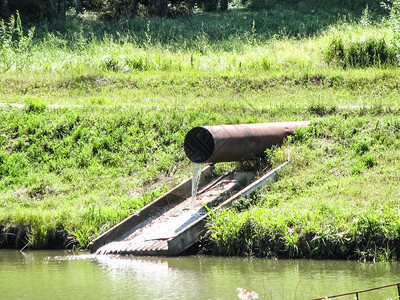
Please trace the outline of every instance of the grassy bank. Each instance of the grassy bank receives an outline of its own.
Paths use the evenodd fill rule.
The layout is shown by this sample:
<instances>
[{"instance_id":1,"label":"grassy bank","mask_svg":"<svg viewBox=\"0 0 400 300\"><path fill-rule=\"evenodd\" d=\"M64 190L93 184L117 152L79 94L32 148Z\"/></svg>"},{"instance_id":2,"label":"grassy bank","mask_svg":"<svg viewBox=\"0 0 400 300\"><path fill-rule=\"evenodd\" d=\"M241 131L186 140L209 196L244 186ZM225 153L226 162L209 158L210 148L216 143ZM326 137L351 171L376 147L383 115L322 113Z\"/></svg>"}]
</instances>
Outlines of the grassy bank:
<instances>
[{"instance_id":1,"label":"grassy bank","mask_svg":"<svg viewBox=\"0 0 400 300\"><path fill-rule=\"evenodd\" d=\"M48 232L59 231L74 235L74 241L83 247L94 237L151 201L163 192L190 176L191 166L183 151L183 139L188 130L198 125L308 120L316 122L312 128L297 135L271 156L271 165L276 166L285 159L289 149L294 163L271 188L259 192L250 203L239 203L234 209L217 213L209 224L208 247L210 251L229 255L244 254L272 257L363 258L391 259L398 257L398 224L396 211L398 194L398 176L399 73L392 33L388 29L381 11L355 10L316 7L313 12L306 7L281 7L264 11L233 10L223 14L198 14L188 20L136 19L112 23L101 22L91 15L77 17L69 16L66 27L54 31L44 27L36 28L35 35L23 34L15 27L13 33L4 36L12 42L0 49L3 55L0 64L0 103L21 103L21 109L6 105L0 108L0 224L7 227L22 226L29 228L29 247L43 248L48 244ZM233 168L234 164L216 165L219 171Z\"/></svg>"},{"instance_id":2,"label":"grassy bank","mask_svg":"<svg viewBox=\"0 0 400 300\"><path fill-rule=\"evenodd\" d=\"M398 113L384 115L345 111L333 114L315 122L312 127L300 131L281 148L273 152L271 160L274 164L285 159L289 152L293 163L272 186L260 191L250 200L243 200L232 209L216 213L209 224L210 237L217 253L232 255L253 255L265 257L308 258L345 258L373 260L384 260L397 259L399 255L399 179L400 142L399 133L400 119Z\"/></svg>"},{"instance_id":3,"label":"grassy bank","mask_svg":"<svg viewBox=\"0 0 400 300\"><path fill-rule=\"evenodd\" d=\"M243 120L249 120L249 111L242 107L228 109L215 106L213 112L209 112L210 106L191 109L175 107L158 107L112 106L108 107L88 106L81 108L57 108L47 107L40 102L31 101L23 108L4 107L0 112L2 123L0 150L1 166L0 170L1 204L2 209L0 217L7 225L30 224L32 229L32 245L39 247L46 243L46 230L51 229L65 230L75 235L81 245L86 245L94 235L98 234L143 206L190 174L190 162L184 158L183 141L185 134L194 126L204 124L236 123ZM275 110L251 109L251 121L262 122L292 118L287 111L279 112Z\"/></svg>"}]
</instances>

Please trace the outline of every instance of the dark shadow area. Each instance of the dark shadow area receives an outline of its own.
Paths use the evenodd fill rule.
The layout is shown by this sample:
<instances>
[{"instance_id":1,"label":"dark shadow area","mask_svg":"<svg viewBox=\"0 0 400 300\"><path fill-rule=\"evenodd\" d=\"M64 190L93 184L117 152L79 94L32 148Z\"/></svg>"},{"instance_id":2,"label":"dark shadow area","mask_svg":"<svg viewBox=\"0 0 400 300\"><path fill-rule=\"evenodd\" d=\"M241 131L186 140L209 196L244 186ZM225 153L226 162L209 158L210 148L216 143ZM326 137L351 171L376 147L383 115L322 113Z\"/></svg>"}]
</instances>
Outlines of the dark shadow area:
<instances>
[{"instance_id":1,"label":"dark shadow area","mask_svg":"<svg viewBox=\"0 0 400 300\"><path fill-rule=\"evenodd\" d=\"M133 43L142 46L161 46L172 50L183 49L197 50L201 52L208 48L217 49L227 51L236 50L240 51L248 43L261 44L266 43L270 38L291 37L299 38L318 35L330 26L339 22L359 21L367 5L343 5L337 0L332 5L317 3L310 1L302 1L294 4L289 1L269 8L259 9L255 11L243 8L232 8L225 12L218 12L206 13L198 11L184 17L176 18L162 18L156 17L150 18L140 17L120 19L116 21L105 21L99 14L88 12L82 15L69 12L65 22L51 25L45 24L37 25L35 41L54 40L54 47L68 47L74 49L84 49L86 45L95 40L100 41L108 40ZM378 5L367 6L371 22L378 21L387 13ZM49 35L54 36L49 40Z\"/></svg>"}]
</instances>

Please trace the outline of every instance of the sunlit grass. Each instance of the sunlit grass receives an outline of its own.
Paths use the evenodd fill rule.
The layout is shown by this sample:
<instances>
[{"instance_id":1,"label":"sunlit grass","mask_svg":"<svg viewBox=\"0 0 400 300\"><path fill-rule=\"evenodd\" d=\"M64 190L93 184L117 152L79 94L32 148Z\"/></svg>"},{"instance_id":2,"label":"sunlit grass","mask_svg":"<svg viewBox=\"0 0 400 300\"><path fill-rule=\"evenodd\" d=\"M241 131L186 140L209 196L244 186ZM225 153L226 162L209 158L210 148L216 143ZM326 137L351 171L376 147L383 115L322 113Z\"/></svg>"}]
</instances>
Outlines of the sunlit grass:
<instances>
[{"instance_id":1,"label":"sunlit grass","mask_svg":"<svg viewBox=\"0 0 400 300\"><path fill-rule=\"evenodd\" d=\"M366 257L384 252L383 247L374 252L363 244L368 231L377 228L378 238L389 242L387 258L395 258L391 243L397 243L397 215L386 207L397 207L398 139L393 130L379 131L381 142L370 127L398 121L399 103L398 87L399 71L395 60L380 61L380 54L366 49L377 41L384 41L386 51L392 51L392 38L383 21L372 20L366 13L360 20L337 20L322 12L307 15L306 23L302 12L277 10L254 12L236 10L226 14L201 14L187 20L133 19L111 24L98 22L93 16L79 21L70 18L66 30L59 32L40 28L28 51L21 54L10 69L0 74L0 103L22 103L23 109L0 107L0 219L3 225L31 225L31 246L40 247L46 245L46 233L50 230L66 231L74 235L82 247L90 240L190 175L191 167L183 152L183 140L188 129L200 125L307 120L323 122L318 127L324 134L293 140L275 151L274 166L286 159L288 150L292 151L293 164L276 184L258 194L257 205L244 212L226 211L210 224L212 238L222 254L252 254L271 257L280 253L288 257ZM384 225L365 229L365 222L379 219L378 210L384 213ZM366 132L353 141L342 132L347 130ZM310 238L332 246L332 250L313 244L305 247ZM332 52L332 45L343 44L342 56ZM233 166L216 166L221 172ZM285 29L275 20L286 20ZM265 241L272 236L275 246Z\"/></svg>"}]
</instances>

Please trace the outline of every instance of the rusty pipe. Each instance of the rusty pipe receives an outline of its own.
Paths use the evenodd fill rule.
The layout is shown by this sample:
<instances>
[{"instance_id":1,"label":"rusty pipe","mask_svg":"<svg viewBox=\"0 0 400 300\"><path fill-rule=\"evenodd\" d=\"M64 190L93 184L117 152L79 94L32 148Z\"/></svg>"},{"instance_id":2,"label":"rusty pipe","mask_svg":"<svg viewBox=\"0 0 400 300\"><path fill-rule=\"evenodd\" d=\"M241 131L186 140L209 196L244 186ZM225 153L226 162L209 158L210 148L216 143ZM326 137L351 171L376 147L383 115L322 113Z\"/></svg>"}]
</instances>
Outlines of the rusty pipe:
<instances>
[{"instance_id":1,"label":"rusty pipe","mask_svg":"<svg viewBox=\"0 0 400 300\"><path fill-rule=\"evenodd\" d=\"M271 148L272 146L281 144L287 136L293 134L296 128L308 126L311 122L305 121L298 122L288 122L268 123L229 125L203 126L193 128L187 133L184 143L184 149L187 156L192 162L199 163L212 163L223 162L240 161L253 158L262 155L266 149Z\"/></svg>"}]
</instances>

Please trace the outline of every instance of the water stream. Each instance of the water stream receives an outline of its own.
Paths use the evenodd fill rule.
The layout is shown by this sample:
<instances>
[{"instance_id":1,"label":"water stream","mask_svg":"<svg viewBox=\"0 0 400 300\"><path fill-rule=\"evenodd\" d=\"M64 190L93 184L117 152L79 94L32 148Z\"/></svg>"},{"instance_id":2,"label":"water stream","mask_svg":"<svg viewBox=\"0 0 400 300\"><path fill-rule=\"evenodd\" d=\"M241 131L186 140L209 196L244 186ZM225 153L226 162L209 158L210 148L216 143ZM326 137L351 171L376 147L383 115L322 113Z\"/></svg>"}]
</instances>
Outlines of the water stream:
<instances>
[{"instance_id":1,"label":"water stream","mask_svg":"<svg viewBox=\"0 0 400 300\"><path fill-rule=\"evenodd\" d=\"M364 263L349 261L278 260L194 256L174 257L137 257L94 255L75 255L60 251L29 251L22 253L18 251L0 250L0 281L1 299L27 299L31 300L42 299L107 299L189 299L193 300L214 299L238 299L238 288L246 289L247 293L253 291L258 294L258 299L311 299L371 288L399 282L400 276L400 262ZM360 299L397 299L397 289L394 287L387 290L360 295ZM339 300L354 299L355 296L339 298Z\"/></svg>"},{"instance_id":2,"label":"water stream","mask_svg":"<svg viewBox=\"0 0 400 300\"><path fill-rule=\"evenodd\" d=\"M192 188L192 198L191 200L192 204L192 208L194 208L197 192L202 170L204 164L202 163L194 163L193 166Z\"/></svg>"}]
</instances>

